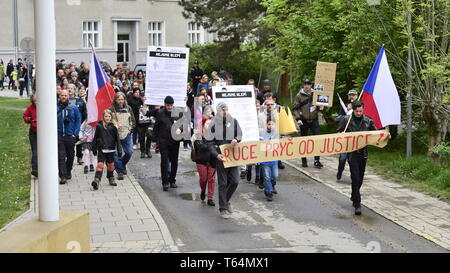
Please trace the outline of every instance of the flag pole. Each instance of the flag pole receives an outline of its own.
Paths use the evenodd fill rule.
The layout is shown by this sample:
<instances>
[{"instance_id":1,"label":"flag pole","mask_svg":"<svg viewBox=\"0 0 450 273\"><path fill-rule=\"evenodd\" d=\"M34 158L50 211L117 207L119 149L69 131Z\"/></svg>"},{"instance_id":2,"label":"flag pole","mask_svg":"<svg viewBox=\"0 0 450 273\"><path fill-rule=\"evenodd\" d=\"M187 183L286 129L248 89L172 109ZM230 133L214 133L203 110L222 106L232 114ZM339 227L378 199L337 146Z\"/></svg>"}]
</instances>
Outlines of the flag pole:
<instances>
[{"instance_id":1,"label":"flag pole","mask_svg":"<svg viewBox=\"0 0 450 273\"><path fill-rule=\"evenodd\" d=\"M108 89L108 86L106 84L106 80L104 76L103 71L101 71L102 78L104 82L108 92L107 93L109 98L111 102L112 105L113 103L113 99L112 99ZM96 52L90 39L89 38L89 43L94 54L96 55ZM102 69L103 69L100 65L98 62L99 67ZM113 107L114 111L115 113L115 107Z\"/></svg>"},{"instance_id":2,"label":"flag pole","mask_svg":"<svg viewBox=\"0 0 450 273\"><path fill-rule=\"evenodd\" d=\"M343 132L345 133L347 129L352 118L353 114L352 113L349 118L345 128ZM361 91L361 92L357 100L355 101L359 101L364 91Z\"/></svg>"}]
</instances>

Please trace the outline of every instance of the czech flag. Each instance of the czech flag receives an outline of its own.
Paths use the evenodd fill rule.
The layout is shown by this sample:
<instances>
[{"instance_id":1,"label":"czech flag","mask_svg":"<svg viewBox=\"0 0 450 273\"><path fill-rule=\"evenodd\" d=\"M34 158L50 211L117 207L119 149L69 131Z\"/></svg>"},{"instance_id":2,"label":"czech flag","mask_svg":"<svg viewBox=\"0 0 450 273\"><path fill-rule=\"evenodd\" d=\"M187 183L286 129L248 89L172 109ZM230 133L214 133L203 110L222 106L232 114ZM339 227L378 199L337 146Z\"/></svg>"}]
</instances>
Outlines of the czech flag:
<instances>
[{"instance_id":1,"label":"czech flag","mask_svg":"<svg viewBox=\"0 0 450 273\"><path fill-rule=\"evenodd\" d=\"M397 125L401 123L401 108L399 96L389 68L386 55L385 50L383 45L374 64L366 82L363 88L362 102L364 103L364 114L374 120L377 129L380 129L388 125Z\"/></svg>"},{"instance_id":2,"label":"czech flag","mask_svg":"<svg viewBox=\"0 0 450 273\"><path fill-rule=\"evenodd\" d=\"M109 108L112 104L113 99L115 94L114 90L110 82L108 77L104 71L97 58L95 52L92 52L92 56L91 61L89 75L89 86L88 93L87 110L88 114L87 123L93 126L97 125L98 121L102 120L102 115L104 110Z\"/></svg>"}]
</instances>

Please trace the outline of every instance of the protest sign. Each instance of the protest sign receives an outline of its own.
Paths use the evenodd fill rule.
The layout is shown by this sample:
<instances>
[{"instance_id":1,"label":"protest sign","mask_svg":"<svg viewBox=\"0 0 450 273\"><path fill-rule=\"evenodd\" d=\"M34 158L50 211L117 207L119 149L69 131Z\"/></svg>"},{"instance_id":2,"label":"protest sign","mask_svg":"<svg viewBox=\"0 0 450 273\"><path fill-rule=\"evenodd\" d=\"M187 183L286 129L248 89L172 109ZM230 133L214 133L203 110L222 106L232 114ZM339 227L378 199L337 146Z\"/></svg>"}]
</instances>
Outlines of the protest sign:
<instances>
[{"instance_id":1,"label":"protest sign","mask_svg":"<svg viewBox=\"0 0 450 273\"><path fill-rule=\"evenodd\" d=\"M259 141L243 143L239 143L232 149L230 144L220 145L221 153L227 159L224 163L225 168L271 161L297 159L297 158L319 156L352 152L368 145L376 146L381 148L387 145L389 134L388 130L380 130L378 131L367 131L348 133L342 133L279 139L275 140Z\"/></svg>"},{"instance_id":2,"label":"protest sign","mask_svg":"<svg viewBox=\"0 0 450 273\"><path fill-rule=\"evenodd\" d=\"M189 58L189 48L165 47L161 47L149 46L147 52L146 79L145 95L147 99L144 104L155 105L163 105L165 97L171 95L174 99L174 105L177 106L184 107L187 87L188 64Z\"/></svg>"},{"instance_id":3,"label":"protest sign","mask_svg":"<svg viewBox=\"0 0 450 273\"><path fill-rule=\"evenodd\" d=\"M337 63L322 62L318 61L316 67L315 82L314 80L315 86L315 90L313 96L313 100L312 104L316 106L324 106L331 107L333 102L333 98L335 82L336 71Z\"/></svg>"},{"instance_id":4,"label":"protest sign","mask_svg":"<svg viewBox=\"0 0 450 273\"><path fill-rule=\"evenodd\" d=\"M229 110L229 114L239 122L242 132L242 142L255 141L259 141L259 132L255 101L254 87L251 85L230 85L226 86L213 86L212 89L213 93L214 109L215 111L218 104L222 102L226 103Z\"/></svg>"}]
</instances>

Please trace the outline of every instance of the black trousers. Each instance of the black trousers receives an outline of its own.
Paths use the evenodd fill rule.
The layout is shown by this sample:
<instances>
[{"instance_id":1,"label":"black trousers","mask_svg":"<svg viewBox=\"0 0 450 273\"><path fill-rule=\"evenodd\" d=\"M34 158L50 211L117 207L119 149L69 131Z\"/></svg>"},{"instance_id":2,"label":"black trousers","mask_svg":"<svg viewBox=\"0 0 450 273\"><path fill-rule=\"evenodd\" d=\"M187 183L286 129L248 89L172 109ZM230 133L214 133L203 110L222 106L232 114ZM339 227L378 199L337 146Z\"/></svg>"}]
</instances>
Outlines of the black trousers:
<instances>
[{"instance_id":1,"label":"black trousers","mask_svg":"<svg viewBox=\"0 0 450 273\"><path fill-rule=\"evenodd\" d=\"M219 196L219 211L227 210L228 206L227 204L230 200L236 190L238 186L240 177L239 178L240 171L240 167L235 167L225 168L223 162L217 161L216 167L218 186L219 192L218 196Z\"/></svg>"},{"instance_id":2,"label":"black trousers","mask_svg":"<svg viewBox=\"0 0 450 273\"><path fill-rule=\"evenodd\" d=\"M29 131L29 139L31 147L32 152L31 163L32 170L38 170L37 151L37 133L30 130Z\"/></svg>"},{"instance_id":3,"label":"black trousers","mask_svg":"<svg viewBox=\"0 0 450 273\"><path fill-rule=\"evenodd\" d=\"M142 153L150 153L151 140L152 140L148 133L148 131L149 125L138 125L137 128L139 141L141 154Z\"/></svg>"},{"instance_id":4,"label":"black trousers","mask_svg":"<svg viewBox=\"0 0 450 273\"><path fill-rule=\"evenodd\" d=\"M308 132L311 128L312 134L313 135L320 135L320 128L318 120L317 119L309 122L302 119L303 125L300 126L301 136L307 136L308 134ZM314 157L315 161L316 161L320 160L320 156L316 156ZM307 160L306 158L302 158L302 162L307 162Z\"/></svg>"},{"instance_id":5,"label":"black trousers","mask_svg":"<svg viewBox=\"0 0 450 273\"><path fill-rule=\"evenodd\" d=\"M175 183L175 180L178 167L178 162L180 142L170 141L164 141L160 139L159 147L161 156L161 171L162 183L165 184L171 183ZM170 175L168 171L169 163L170 165Z\"/></svg>"},{"instance_id":6,"label":"black trousers","mask_svg":"<svg viewBox=\"0 0 450 273\"><path fill-rule=\"evenodd\" d=\"M345 165L347 161L348 155L348 153L343 153L339 155L339 159L338 168L337 176L341 177L343 172L345 168Z\"/></svg>"},{"instance_id":7,"label":"black trousers","mask_svg":"<svg viewBox=\"0 0 450 273\"><path fill-rule=\"evenodd\" d=\"M360 189L363 183L364 175L366 166L367 158L364 152L360 151L356 151L348 154L349 163L351 175L352 185L352 189L351 198L354 207L360 207L361 202L361 198Z\"/></svg>"},{"instance_id":8,"label":"black trousers","mask_svg":"<svg viewBox=\"0 0 450 273\"><path fill-rule=\"evenodd\" d=\"M82 147L82 143L79 144L75 146L76 148L76 157L81 159L83 156L82 149L83 151Z\"/></svg>"},{"instance_id":9,"label":"black trousers","mask_svg":"<svg viewBox=\"0 0 450 273\"><path fill-rule=\"evenodd\" d=\"M64 177L70 174L72 170L75 153L75 148L76 138L72 136L58 136L58 161L59 173L59 177Z\"/></svg>"}]
</instances>

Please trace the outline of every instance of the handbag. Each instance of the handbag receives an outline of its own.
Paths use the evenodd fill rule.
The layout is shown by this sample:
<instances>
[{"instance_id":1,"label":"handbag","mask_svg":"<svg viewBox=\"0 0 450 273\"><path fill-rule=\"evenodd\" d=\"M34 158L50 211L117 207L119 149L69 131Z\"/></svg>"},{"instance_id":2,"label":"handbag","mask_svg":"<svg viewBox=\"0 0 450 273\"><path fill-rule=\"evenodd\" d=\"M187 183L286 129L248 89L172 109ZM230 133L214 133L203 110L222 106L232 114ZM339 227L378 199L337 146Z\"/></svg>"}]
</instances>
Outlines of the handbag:
<instances>
[{"instance_id":1,"label":"handbag","mask_svg":"<svg viewBox=\"0 0 450 273\"><path fill-rule=\"evenodd\" d=\"M19 78L19 82L25 82L25 80L22 76L22 78Z\"/></svg>"}]
</instances>

